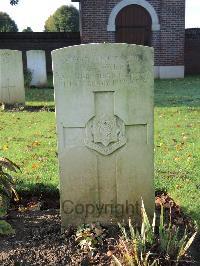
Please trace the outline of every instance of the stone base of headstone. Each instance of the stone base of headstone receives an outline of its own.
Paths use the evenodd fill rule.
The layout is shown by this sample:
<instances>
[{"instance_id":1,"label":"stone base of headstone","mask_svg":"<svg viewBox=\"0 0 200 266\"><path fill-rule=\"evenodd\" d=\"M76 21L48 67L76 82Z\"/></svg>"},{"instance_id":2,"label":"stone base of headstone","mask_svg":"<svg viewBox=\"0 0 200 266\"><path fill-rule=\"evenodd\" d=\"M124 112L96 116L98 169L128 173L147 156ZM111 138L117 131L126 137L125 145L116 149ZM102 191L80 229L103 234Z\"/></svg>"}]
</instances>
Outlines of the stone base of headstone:
<instances>
[{"instance_id":1,"label":"stone base of headstone","mask_svg":"<svg viewBox=\"0 0 200 266\"><path fill-rule=\"evenodd\" d=\"M25 108L25 104L21 103L13 104L2 103L1 105L1 109L4 110L15 110L13 109L18 110L23 110Z\"/></svg>"},{"instance_id":2,"label":"stone base of headstone","mask_svg":"<svg viewBox=\"0 0 200 266\"><path fill-rule=\"evenodd\" d=\"M48 88L48 83L41 83L37 85L30 85L30 88L36 89L39 88L43 89L44 88Z\"/></svg>"}]
</instances>

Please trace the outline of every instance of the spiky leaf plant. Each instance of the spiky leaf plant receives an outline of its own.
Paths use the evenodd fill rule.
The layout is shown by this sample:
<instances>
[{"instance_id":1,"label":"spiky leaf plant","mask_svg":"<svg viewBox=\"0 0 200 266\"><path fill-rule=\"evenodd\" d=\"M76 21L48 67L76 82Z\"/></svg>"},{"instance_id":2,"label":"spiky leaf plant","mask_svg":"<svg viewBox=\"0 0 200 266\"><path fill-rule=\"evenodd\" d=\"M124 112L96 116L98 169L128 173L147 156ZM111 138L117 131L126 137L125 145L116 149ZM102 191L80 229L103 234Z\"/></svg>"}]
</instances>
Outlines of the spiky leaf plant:
<instances>
[{"instance_id":1,"label":"spiky leaf plant","mask_svg":"<svg viewBox=\"0 0 200 266\"><path fill-rule=\"evenodd\" d=\"M15 186L13 178L10 174L7 173L7 171L17 172L19 170L20 172L20 167L7 158L3 157L0 157L0 220L0 234L6 234L13 233L14 231L10 225L5 221L1 219L6 215L7 211L8 204L11 198L14 196L14 198L17 202L19 199L19 197L15 189Z\"/></svg>"},{"instance_id":2,"label":"spiky leaf plant","mask_svg":"<svg viewBox=\"0 0 200 266\"><path fill-rule=\"evenodd\" d=\"M152 225L150 223L147 215L145 210L143 201L142 200L141 212L141 216L142 220L141 229L134 228L129 220L129 232L120 224L119 224L122 234L118 246L118 255L113 256L114 261L117 266L127 265L128 266L147 266L172 265L179 265L181 261L184 261L187 252L195 237L197 233L194 233L190 238L186 228L182 237L180 237L179 228L172 226L171 219L168 226L164 224L164 215L163 206L161 206L161 210L158 234L155 233L155 226L156 217L155 213Z\"/></svg>"}]
</instances>

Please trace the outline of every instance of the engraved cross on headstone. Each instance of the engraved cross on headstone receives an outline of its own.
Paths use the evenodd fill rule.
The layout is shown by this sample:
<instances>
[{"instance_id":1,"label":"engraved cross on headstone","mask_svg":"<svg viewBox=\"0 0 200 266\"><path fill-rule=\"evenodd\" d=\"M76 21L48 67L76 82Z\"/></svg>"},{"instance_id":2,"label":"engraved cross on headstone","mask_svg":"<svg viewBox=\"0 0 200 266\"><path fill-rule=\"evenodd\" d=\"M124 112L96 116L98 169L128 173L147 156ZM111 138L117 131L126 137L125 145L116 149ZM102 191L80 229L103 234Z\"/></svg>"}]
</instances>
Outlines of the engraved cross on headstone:
<instances>
[{"instance_id":1,"label":"engraved cross on headstone","mask_svg":"<svg viewBox=\"0 0 200 266\"><path fill-rule=\"evenodd\" d=\"M95 114L87 123L85 127L76 127L64 126L64 128L72 128L81 129L85 128L85 136L84 142L87 147L98 152L103 155L108 155L112 153L120 148L126 144L128 140L127 139L126 128L129 128L133 126L145 126L148 125L143 123L139 124L127 124L119 117L114 113L114 91L94 91L94 98Z\"/></svg>"}]
</instances>

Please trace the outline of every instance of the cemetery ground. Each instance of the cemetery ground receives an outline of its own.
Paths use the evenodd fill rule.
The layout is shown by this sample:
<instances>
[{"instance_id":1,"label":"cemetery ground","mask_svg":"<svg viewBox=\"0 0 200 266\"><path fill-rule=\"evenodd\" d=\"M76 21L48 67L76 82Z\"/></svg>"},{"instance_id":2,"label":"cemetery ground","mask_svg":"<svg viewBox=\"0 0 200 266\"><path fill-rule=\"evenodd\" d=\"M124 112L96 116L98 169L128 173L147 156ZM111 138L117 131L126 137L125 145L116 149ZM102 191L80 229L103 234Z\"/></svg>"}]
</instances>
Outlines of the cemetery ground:
<instances>
[{"instance_id":1,"label":"cemetery ground","mask_svg":"<svg viewBox=\"0 0 200 266\"><path fill-rule=\"evenodd\" d=\"M10 247L9 251L11 258L22 258L21 254L28 248L29 252L24 257L27 266L32 255L32 266L35 259L41 265L50 262L56 266L55 259L51 258L54 251L62 262L63 251L68 256L78 261L80 254L74 250L74 244L69 240L72 236L64 240L69 246L55 248L56 243L64 243L62 237L64 236L59 236L60 220L56 210L42 211L38 214L39 209L47 209L58 208L58 164L56 148L56 135L54 105L53 97L54 93L53 88L48 88L40 89L32 88L26 90L26 105L25 109L18 109L3 111L0 114L0 155L10 159L21 166L22 173L15 174L17 186L17 190L22 199L21 215L25 217L23 224L19 225L14 219L13 224L19 235L23 225L23 234L30 234L26 238L26 242L23 246L23 235L19 236L20 241L18 247L14 247L12 242L14 237L8 238L4 244ZM200 76L191 76L181 80L155 80L155 185L157 194L168 193L178 205L180 205L184 215L190 217L200 225L200 214L199 210L200 202L200 125L199 121L200 113ZM49 243L54 242L51 252L44 247ZM183 218L177 216L176 223L180 224L183 222ZM112 238L107 237L107 245L113 245ZM49 233L53 234L54 240L49 237L47 242L45 238ZM27 215L26 210L30 211L35 209L31 217ZM37 228L34 238L32 233L33 225ZM36 232L39 227L44 227L40 233ZM29 248L30 241L34 247L33 250ZM101 252L106 252L104 247ZM197 240L196 246L200 243ZM156 199L160 201L162 197ZM38 253L42 249L43 251Z\"/></svg>"}]
</instances>

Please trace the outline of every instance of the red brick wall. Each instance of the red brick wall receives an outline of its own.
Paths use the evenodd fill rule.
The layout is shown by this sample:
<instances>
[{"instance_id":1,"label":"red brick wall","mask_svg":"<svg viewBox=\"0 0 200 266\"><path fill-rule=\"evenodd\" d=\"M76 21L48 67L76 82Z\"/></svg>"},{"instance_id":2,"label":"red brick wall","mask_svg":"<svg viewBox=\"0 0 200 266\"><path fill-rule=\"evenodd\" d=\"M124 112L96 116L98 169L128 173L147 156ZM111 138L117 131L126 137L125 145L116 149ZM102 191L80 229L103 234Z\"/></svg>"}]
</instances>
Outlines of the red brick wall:
<instances>
[{"instance_id":1,"label":"red brick wall","mask_svg":"<svg viewBox=\"0 0 200 266\"><path fill-rule=\"evenodd\" d=\"M184 53L185 31L185 0L163 0L165 1L160 1L161 3L160 22L161 26L160 35L160 65L184 65Z\"/></svg>"},{"instance_id":2,"label":"red brick wall","mask_svg":"<svg viewBox=\"0 0 200 266\"><path fill-rule=\"evenodd\" d=\"M155 9L159 18L159 22L161 27L160 31L154 31L152 34L152 45L155 50L155 65L165 66L176 65L184 65L184 48L185 26L185 0L147 0ZM81 33L82 43L115 42L115 32L107 32L107 28L108 20L110 14L115 5L121 1L119 0L80 0L81 16Z\"/></svg>"}]
</instances>

